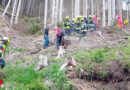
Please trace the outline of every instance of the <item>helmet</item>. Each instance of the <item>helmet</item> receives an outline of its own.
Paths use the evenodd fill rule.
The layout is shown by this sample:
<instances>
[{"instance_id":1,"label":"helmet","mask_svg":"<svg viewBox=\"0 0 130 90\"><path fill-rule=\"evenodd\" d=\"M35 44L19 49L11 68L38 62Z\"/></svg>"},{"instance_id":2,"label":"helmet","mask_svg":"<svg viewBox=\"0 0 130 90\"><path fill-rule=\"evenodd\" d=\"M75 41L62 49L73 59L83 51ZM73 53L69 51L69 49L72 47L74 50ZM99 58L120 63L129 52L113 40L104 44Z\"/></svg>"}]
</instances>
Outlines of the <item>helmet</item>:
<instances>
[{"instance_id":1,"label":"helmet","mask_svg":"<svg viewBox=\"0 0 130 90\"><path fill-rule=\"evenodd\" d=\"M81 18L81 21L84 21L84 18Z\"/></svg>"},{"instance_id":2,"label":"helmet","mask_svg":"<svg viewBox=\"0 0 130 90\"><path fill-rule=\"evenodd\" d=\"M80 16L77 16L76 19L80 19Z\"/></svg>"},{"instance_id":3,"label":"helmet","mask_svg":"<svg viewBox=\"0 0 130 90\"><path fill-rule=\"evenodd\" d=\"M89 19L92 19L92 17L93 16L89 15Z\"/></svg>"},{"instance_id":4,"label":"helmet","mask_svg":"<svg viewBox=\"0 0 130 90\"><path fill-rule=\"evenodd\" d=\"M10 39L8 37L4 37L3 40L5 43L5 44L9 44L10 43Z\"/></svg>"},{"instance_id":5,"label":"helmet","mask_svg":"<svg viewBox=\"0 0 130 90\"><path fill-rule=\"evenodd\" d=\"M66 19L69 19L69 16L66 16Z\"/></svg>"},{"instance_id":6,"label":"helmet","mask_svg":"<svg viewBox=\"0 0 130 90\"><path fill-rule=\"evenodd\" d=\"M92 18L92 15L89 15L89 18Z\"/></svg>"},{"instance_id":7,"label":"helmet","mask_svg":"<svg viewBox=\"0 0 130 90\"><path fill-rule=\"evenodd\" d=\"M72 21L76 21L75 17L74 19L73 17Z\"/></svg>"}]
</instances>

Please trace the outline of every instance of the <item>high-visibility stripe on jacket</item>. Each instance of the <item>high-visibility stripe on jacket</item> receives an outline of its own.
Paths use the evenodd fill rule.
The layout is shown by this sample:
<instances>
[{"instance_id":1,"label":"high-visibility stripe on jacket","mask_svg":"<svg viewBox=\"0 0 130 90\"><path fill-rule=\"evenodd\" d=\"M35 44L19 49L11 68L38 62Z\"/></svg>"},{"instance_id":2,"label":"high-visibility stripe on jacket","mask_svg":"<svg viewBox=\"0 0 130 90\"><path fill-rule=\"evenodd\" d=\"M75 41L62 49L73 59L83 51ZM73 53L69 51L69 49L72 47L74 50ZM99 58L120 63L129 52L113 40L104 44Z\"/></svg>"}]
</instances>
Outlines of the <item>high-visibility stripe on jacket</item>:
<instances>
[{"instance_id":1,"label":"high-visibility stripe on jacket","mask_svg":"<svg viewBox=\"0 0 130 90\"><path fill-rule=\"evenodd\" d=\"M69 21L64 21L64 28L68 28L69 30L70 26L69 23L70 25Z\"/></svg>"}]
</instances>

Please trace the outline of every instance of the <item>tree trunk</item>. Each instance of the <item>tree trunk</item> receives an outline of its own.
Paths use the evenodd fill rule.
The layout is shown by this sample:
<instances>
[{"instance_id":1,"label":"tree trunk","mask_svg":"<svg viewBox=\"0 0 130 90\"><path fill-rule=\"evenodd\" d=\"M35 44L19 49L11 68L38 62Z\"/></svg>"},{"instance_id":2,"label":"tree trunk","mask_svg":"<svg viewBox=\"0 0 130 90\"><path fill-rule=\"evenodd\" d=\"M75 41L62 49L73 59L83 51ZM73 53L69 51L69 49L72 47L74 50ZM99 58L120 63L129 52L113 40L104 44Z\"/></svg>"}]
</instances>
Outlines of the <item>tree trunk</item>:
<instances>
[{"instance_id":1,"label":"tree trunk","mask_svg":"<svg viewBox=\"0 0 130 90\"><path fill-rule=\"evenodd\" d=\"M63 8L63 0L60 0L60 8L59 17L59 21L62 22L62 18Z\"/></svg>"},{"instance_id":2,"label":"tree trunk","mask_svg":"<svg viewBox=\"0 0 130 90\"><path fill-rule=\"evenodd\" d=\"M55 24L54 23L55 13L55 0L52 0L53 4L52 8L53 6L52 10L53 8L52 13L52 20L51 25Z\"/></svg>"},{"instance_id":3,"label":"tree trunk","mask_svg":"<svg viewBox=\"0 0 130 90\"><path fill-rule=\"evenodd\" d=\"M121 16L121 20L122 18L122 0L119 0L119 4L118 2L119 6L118 4L119 8L119 13Z\"/></svg>"},{"instance_id":4,"label":"tree trunk","mask_svg":"<svg viewBox=\"0 0 130 90\"><path fill-rule=\"evenodd\" d=\"M115 0L112 0L112 19L115 19L116 15L115 6Z\"/></svg>"},{"instance_id":5,"label":"tree trunk","mask_svg":"<svg viewBox=\"0 0 130 90\"><path fill-rule=\"evenodd\" d=\"M59 5L59 0L56 0L56 10L55 15L55 19L56 25L58 21L58 17Z\"/></svg>"},{"instance_id":6,"label":"tree trunk","mask_svg":"<svg viewBox=\"0 0 130 90\"><path fill-rule=\"evenodd\" d=\"M79 0L75 0L75 17L79 16L80 14L80 1Z\"/></svg>"},{"instance_id":7,"label":"tree trunk","mask_svg":"<svg viewBox=\"0 0 130 90\"><path fill-rule=\"evenodd\" d=\"M8 9L10 5L11 1L12 0L9 0L7 5L3 13L3 19L6 19L4 17L6 12L7 12Z\"/></svg>"},{"instance_id":8,"label":"tree trunk","mask_svg":"<svg viewBox=\"0 0 130 90\"><path fill-rule=\"evenodd\" d=\"M21 0L19 0L19 2L17 12L15 22L16 25L18 22L19 14L21 7Z\"/></svg>"},{"instance_id":9,"label":"tree trunk","mask_svg":"<svg viewBox=\"0 0 130 90\"><path fill-rule=\"evenodd\" d=\"M88 15L88 0L86 0L86 18Z\"/></svg>"},{"instance_id":10,"label":"tree trunk","mask_svg":"<svg viewBox=\"0 0 130 90\"><path fill-rule=\"evenodd\" d=\"M103 8L102 11L103 9L102 14L103 12L102 17L102 27L106 27L106 17L105 10L106 12L105 8L106 4L105 5L105 0L102 0L102 4Z\"/></svg>"},{"instance_id":11,"label":"tree trunk","mask_svg":"<svg viewBox=\"0 0 130 90\"><path fill-rule=\"evenodd\" d=\"M111 24L112 19L111 12L111 8L112 10L111 5L111 0L108 0L108 26L112 25Z\"/></svg>"},{"instance_id":12,"label":"tree trunk","mask_svg":"<svg viewBox=\"0 0 130 90\"><path fill-rule=\"evenodd\" d=\"M17 3L18 0L15 0L12 13L10 25L10 28L12 26L13 22L16 9Z\"/></svg>"},{"instance_id":13,"label":"tree trunk","mask_svg":"<svg viewBox=\"0 0 130 90\"><path fill-rule=\"evenodd\" d=\"M94 8L93 3L94 5L93 0L91 0L91 14L93 17L94 13Z\"/></svg>"},{"instance_id":14,"label":"tree trunk","mask_svg":"<svg viewBox=\"0 0 130 90\"><path fill-rule=\"evenodd\" d=\"M74 0L72 0L72 19L74 16Z\"/></svg>"},{"instance_id":15,"label":"tree trunk","mask_svg":"<svg viewBox=\"0 0 130 90\"><path fill-rule=\"evenodd\" d=\"M47 21L47 17L48 5L48 0L46 0L45 3L45 7L44 20L44 29L46 27Z\"/></svg>"}]
</instances>

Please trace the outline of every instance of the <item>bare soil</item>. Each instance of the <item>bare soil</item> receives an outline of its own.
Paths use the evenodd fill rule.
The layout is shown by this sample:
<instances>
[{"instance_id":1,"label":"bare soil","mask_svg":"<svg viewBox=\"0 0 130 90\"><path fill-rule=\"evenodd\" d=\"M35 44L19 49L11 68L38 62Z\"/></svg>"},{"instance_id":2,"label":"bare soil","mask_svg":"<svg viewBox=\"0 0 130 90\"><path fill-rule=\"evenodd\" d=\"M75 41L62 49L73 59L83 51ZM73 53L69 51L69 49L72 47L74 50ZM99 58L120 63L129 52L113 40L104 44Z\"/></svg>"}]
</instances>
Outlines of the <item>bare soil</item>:
<instances>
[{"instance_id":1,"label":"bare soil","mask_svg":"<svg viewBox=\"0 0 130 90\"><path fill-rule=\"evenodd\" d=\"M0 37L7 36L11 38L11 42L10 44L11 48L21 48L24 50L21 52L10 52L7 54L6 55L6 61L8 64L12 64L16 62L17 61L21 60L22 57L31 57L31 60L26 62L26 64L32 63L30 62L33 60L37 60L39 54L43 54L45 52L49 50L56 50L56 45L51 46L44 50L43 48L42 50L44 40L43 35L35 34L37 35L27 35L25 34L26 30L22 24L17 25L17 26L12 29L7 26L4 21L0 18ZM130 37L130 26L127 26L127 27L122 30L124 31L122 31L111 33L109 31L105 30L101 31L104 33L102 34L105 38L105 40L100 37L97 33L89 34L87 40L83 40L79 41L77 38L73 37L69 37L65 38L71 40L71 44L67 47L66 52L69 53L73 52L74 51L79 51L81 47L82 48L86 48L93 49L100 48L106 46L113 48L117 47L120 44L125 44L129 42L128 38ZM117 81L116 81L114 77L112 81L109 83L106 84L106 83L99 81L89 81L86 79L83 78L85 77L83 74L82 78L78 78L77 75L75 76L74 77L75 73L71 72L68 75L70 76L70 80L74 83L77 88L77 90L99 90L104 87L108 87L108 90L112 90L111 88L115 88L113 90L130 90L129 84L130 86L130 80L125 81L125 76L124 74L122 75L123 70L121 69L120 68L119 64L116 64L114 71L115 73L118 69L118 71L115 76L113 72L113 78L114 76L117 78ZM50 30L50 37L51 39L55 37L54 30ZM124 81L119 83L118 80L121 80L119 79L123 79ZM35 54L31 54L32 52L36 52L35 51L38 51L38 52ZM46 55L50 56L50 53L46 53ZM121 75L122 78L118 77L118 78L116 76L117 76L120 75ZM55 52L54 54L56 54ZM39 51L38 50L41 50ZM120 87L117 87L118 86Z\"/></svg>"}]
</instances>

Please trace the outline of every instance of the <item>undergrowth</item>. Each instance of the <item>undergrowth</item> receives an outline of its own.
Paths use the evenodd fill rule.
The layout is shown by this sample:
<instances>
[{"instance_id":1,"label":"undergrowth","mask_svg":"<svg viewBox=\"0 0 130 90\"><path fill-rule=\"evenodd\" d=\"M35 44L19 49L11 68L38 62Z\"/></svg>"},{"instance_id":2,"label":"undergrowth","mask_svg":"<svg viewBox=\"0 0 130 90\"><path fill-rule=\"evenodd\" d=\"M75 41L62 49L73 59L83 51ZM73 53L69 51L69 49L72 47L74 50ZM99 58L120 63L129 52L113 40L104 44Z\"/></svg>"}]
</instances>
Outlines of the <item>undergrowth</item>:
<instances>
[{"instance_id":1,"label":"undergrowth","mask_svg":"<svg viewBox=\"0 0 130 90\"><path fill-rule=\"evenodd\" d=\"M29 18L25 17L23 20L23 22L26 26L28 30L29 35L30 34L34 34L38 32L43 26L41 25L43 25L40 19L36 17L34 18Z\"/></svg>"}]
</instances>

